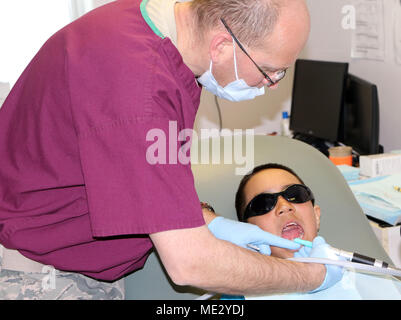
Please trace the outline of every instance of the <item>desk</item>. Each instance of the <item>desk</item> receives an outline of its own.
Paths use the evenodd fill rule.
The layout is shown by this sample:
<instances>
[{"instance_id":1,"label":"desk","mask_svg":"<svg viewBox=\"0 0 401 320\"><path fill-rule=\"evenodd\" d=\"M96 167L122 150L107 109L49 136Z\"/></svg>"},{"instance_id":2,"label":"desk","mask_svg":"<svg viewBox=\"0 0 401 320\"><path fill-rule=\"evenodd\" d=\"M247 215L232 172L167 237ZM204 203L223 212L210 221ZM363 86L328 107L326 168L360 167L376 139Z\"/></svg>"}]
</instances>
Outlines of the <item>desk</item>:
<instances>
[{"instance_id":1,"label":"desk","mask_svg":"<svg viewBox=\"0 0 401 320\"><path fill-rule=\"evenodd\" d=\"M396 267L401 268L401 228L400 224L401 216L401 207L397 207L396 205L388 206L381 205L380 200L383 193L383 187L387 186L386 182L388 182L389 195L383 196L387 199L393 195L394 195L396 200L400 198L397 193L394 194L392 190L394 182L401 181L401 175L396 175L379 177L373 178L361 177L357 180L350 180L348 183L362 209L367 216L373 230L386 252L390 257ZM365 191L367 195L363 195ZM373 200L369 200L371 196Z\"/></svg>"},{"instance_id":2,"label":"desk","mask_svg":"<svg viewBox=\"0 0 401 320\"><path fill-rule=\"evenodd\" d=\"M355 181L347 181L358 202L362 208L365 214L394 226L401 223L401 193L395 190L394 186L397 186L401 184L401 174L395 174L393 175L383 176L372 178L359 179Z\"/></svg>"}]
</instances>

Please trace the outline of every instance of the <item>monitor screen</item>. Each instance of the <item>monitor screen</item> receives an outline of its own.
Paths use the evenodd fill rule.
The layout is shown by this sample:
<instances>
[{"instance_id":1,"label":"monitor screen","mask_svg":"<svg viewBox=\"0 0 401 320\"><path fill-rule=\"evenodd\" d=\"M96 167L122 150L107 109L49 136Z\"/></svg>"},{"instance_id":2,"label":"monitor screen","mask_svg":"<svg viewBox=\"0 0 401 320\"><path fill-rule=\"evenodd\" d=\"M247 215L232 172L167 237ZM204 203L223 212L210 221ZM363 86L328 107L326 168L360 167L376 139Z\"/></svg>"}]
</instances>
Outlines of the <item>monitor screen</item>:
<instances>
[{"instance_id":1,"label":"monitor screen","mask_svg":"<svg viewBox=\"0 0 401 320\"><path fill-rule=\"evenodd\" d=\"M296 60L292 97L292 101L290 123L290 129L295 133L305 134L330 141L337 141L338 137L341 112L343 103L343 96L346 78L348 70L348 63L307 60Z\"/></svg>"},{"instance_id":2,"label":"monitor screen","mask_svg":"<svg viewBox=\"0 0 401 320\"><path fill-rule=\"evenodd\" d=\"M374 84L350 74L347 79L344 106L343 129L343 137L341 142L349 146L352 146L355 151L362 155L374 154L379 153L379 105L377 88Z\"/></svg>"}]
</instances>

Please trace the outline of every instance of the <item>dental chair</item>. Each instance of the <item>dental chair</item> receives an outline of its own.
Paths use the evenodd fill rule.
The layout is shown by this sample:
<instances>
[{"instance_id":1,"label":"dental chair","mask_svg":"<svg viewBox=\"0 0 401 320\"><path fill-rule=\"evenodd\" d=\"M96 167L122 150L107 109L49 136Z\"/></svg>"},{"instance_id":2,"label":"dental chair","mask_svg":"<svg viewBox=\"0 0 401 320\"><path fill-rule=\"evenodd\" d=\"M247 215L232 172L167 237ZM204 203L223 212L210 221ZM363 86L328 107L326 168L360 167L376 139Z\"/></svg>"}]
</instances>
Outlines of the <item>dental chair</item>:
<instances>
[{"instance_id":1,"label":"dental chair","mask_svg":"<svg viewBox=\"0 0 401 320\"><path fill-rule=\"evenodd\" d=\"M324 154L312 147L300 141L284 137L274 136L254 136L254 163L248 171L252 170L254 166L270 162L283 164L293 169L313 191L317 203L321 208L322 215L319 235L323 236L332 246L350 251L357 252L391 263L392 262L377 239L367 219L344 178L338 169ZM237 164L233 159L232 164L225 164L223 156L224 148L223 137L211 138L209 142L210 158L209 164L191 164L199 199L212 205L218 214L231 219L237 220L234 203L235 195L239 183L243 176L235 174L236 170L246 164ZM156 252L152 252L143 269L136 271L125 278L126 299L143 299L160 300L195 299L207 292L189 287L180 287L172 283L164 269ZM212 145L217 142L220 146L221 164L212 164ZM246 156L246 137L242 136L242 155ZM197 147L200 155L201 142L192 147Z\"/></svg>"}]
</instances>

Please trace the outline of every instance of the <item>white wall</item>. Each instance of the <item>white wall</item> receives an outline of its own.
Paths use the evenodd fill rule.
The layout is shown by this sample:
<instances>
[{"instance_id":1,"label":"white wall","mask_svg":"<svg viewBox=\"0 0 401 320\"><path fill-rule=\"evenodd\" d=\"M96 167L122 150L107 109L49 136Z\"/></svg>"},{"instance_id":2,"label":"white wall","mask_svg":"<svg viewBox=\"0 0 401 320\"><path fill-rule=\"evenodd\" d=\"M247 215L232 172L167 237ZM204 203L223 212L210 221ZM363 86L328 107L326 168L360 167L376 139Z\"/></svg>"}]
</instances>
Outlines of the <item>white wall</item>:
<instances>
[{"instance_id":1,"label":"white wall","mask_svg":"<svg viewBox=\"0 0 401 320\"><path fill-rule=\"evenodd\" d=\"M385 61L350 59L351 49L351 41L352 31L343 29L341 25L343 18L342 8L346 5L352 4L352 0L307 0L312 22L312 28L309 40L299 58L346 62L350 63L350 72L358 76L374 83L378 86L381 112L380 119L380 142L387 151L401 148L401 65L395 63L394 48L393 13L396 5L400 5L400 0L384 0L385 34ZM227 128L257 128L257 132L266 133L280 130L281 111L290 110L293 73L293 69L290 69L286 78L277 91L268 90L266 95L249 102L234 103L230 102L221 102L223 119L223 126ZM201 104L195 127L199 129L205 127L217 127L219 122L214 101L209 93L203 92Z\"/></svg>"},{"instance_id":2,"label":"white wall","mask_svg":"<svg viewBox=\"0 0 401 320\"><path fill-rule=\"evenodd\" d=\"M6 83L0 82L0 109L10 90L10 86L9 83Z\"/></svg>"},{"instance_id":3,"label":"white wall","mask_svg":"<svg viewBox=\"0 0 401 320\"><path fill-rule=\"evenodd\" d=\"M69 23L83 14L97 7L112 1L113 0L4 0L0 0L0 82L10 83L11 88L27 65L45 42L50 36ZM2 95L4 95L3 88Z\"/></svg>"},{"instance_id":4,"label":"white wall","mask_svg":"<svg viewBox=\"0 0 401 320\"><path fill-rule=\"evenodd\" d=\"M380 108L380 142L384 147L388 151L401 148L401 65L396 63L394 51L394 18L393 14L396 7L401 5L399 0L384 0L385 44L385 61L350 59L352 30L343 30L341 23L343 18L342 9L343 6L350 4L350 0L307 0L312 19L312 31L307 46L302 54L302 58L350 62L349 72L376 84L378 88Z\"/></svg>"},{"instance_id":5,"label":"white wall","mask_svg":"<svg viewBox=\"0 0 401 320\"><path fill-rule=\"evenodd\" d=\"M0 0L0 81L9 83L12 87L29 62L47 39L55 32L71 21L69 7L69 0L42 0L38 1L26 0Z\"/></svg>"},{"instance_id":6,"label":"white wall","mask_svg":"<svg viewBox=\"0 0 401 320\"><path fill-rule=\"evenodd\" d=\"M50 36L75 19L87 12L97 7L114 0L36 0L0 0L0 7L0 108L8 93L30 61Z\"/></svg>"},{"instance_id":7,"label":"white wall","mask_svg":"<svg viewBox=\"0 0 401 320\"><path fill-rule=\"evenodd\" d=\"M293 68L288 70L286 77L280 83L279 89L273 90L267 89L265 96L260 96L250 101L236 102L232 102L221 99L218 99L221 111L223 128L234 129L241 129L254 128L256 133L261 134L266 134L274 132L280 132L280 128L281 112L290 110L292 84L293 76ZM219 120L218 113L213 94L203 89L201 98L201 102L195 122L195 130L199 132L200 128L219 128Z\"/></svg>"},{"instance_id":8,"label":"white wall","mask_svg":"<svg viewBox=\"0 0 401 320\"><path fill-rule=\"evenodd\" d=\"M73 20L92 10L93 9L113 1L115 0L69 0L70 2L72 17Z\"/></svg>"}]
</instances>

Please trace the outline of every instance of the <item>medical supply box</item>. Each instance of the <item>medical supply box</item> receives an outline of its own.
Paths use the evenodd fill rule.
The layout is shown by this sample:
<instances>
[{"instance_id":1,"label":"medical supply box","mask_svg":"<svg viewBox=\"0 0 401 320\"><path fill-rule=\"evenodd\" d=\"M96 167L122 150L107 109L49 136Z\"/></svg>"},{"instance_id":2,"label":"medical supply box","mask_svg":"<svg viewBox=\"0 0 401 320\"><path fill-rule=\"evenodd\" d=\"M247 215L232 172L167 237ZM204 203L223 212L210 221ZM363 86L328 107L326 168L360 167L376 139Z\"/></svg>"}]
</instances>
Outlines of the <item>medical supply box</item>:
<instances>
[{"instance_id":1,"label":"medical supply box","mask_svg":"<svg viewBox=\"0 0 401 320\"><path fill-rule=\"evenodd\" d=\"M389 153L385 153L383 154L379 154L364 156L360 156L359 160L360 170L360 174L365 176L372 177L394 174L401 172L401 154Z\"/></svg>"},{"instance_id":2,"label":"medical supply box","mask_svg":"<svg viewBox=\"0 0 401 320\"><path fill-rule=\"evenodd\" d=\"M377 222L369 221L372 228L379 241L380 241L384 249L388 255L391 259L393 263L397 268L401 268L401 225L385 227L378 224Z\"/></svg>"}]
</instances>

